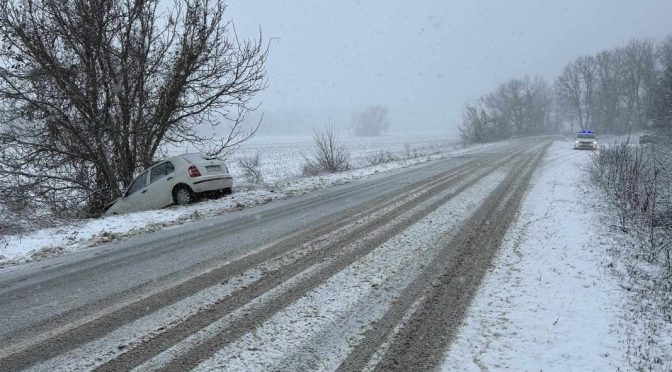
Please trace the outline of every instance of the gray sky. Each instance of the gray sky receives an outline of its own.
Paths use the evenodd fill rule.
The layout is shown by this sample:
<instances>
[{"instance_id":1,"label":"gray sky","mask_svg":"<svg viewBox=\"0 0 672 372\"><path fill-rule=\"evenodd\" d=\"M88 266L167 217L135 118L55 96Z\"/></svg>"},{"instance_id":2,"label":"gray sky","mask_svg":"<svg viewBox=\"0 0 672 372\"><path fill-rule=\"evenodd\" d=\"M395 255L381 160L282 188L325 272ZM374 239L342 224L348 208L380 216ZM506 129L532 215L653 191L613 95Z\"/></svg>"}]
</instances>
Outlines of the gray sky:
<instances>
[{"instance_id":1,"label":"gray sky","mask_svg":"<svg viewBox=\"0 0 672 372\"><path fill-rule=\"evenodd\" d=\"M255 36L261 27L265 38L273 37L268 64L269 88L259 96L265 116L266 133L281 133L285 127L292 132L291 121L300 127L320 126L330 121L336 126L348 126L351 112L372 104L383 104L389 107L393 133L449 133L455 131L463 104L489 92L499 83L509 78L538 74L551 82L566 63L578 56L622 45L632 38L651 38L657 41L672 32L672 0L561 0L555 1L527 0L495 1L481 0L463 1L303 0L228 0L229 13L240 35Z\"/></svg>"}]
</instances>

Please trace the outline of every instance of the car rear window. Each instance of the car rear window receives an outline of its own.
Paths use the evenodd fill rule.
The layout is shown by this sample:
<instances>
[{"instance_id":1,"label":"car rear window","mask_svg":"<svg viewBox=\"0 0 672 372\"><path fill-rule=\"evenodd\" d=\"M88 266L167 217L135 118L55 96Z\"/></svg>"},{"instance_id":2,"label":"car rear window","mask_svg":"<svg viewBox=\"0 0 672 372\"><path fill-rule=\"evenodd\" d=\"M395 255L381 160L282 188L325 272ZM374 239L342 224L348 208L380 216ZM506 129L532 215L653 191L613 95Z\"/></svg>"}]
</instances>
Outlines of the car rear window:
<instances>
[{"instance_id":1,"label":"car rear window","mask_svg":"<svg viewBox=\"0 0 672 372\"><path fill-rule=\"evenodd\" d=\"M199 154L185 154L181 156L181 157L188 162L193 162L202 160L204 158Z\"/></svg>"},{"instance_id":2,"label":"car rear window","mask_svg":"<svg viewBox=\"0 0 672 372\"><path fill-rule=\"evenodd\" d=\"M204 160L208 160L215 159L203 155L201 154L193 153L191 154L187 154L181 155L182 158L188 162L195 162Z\"/></svg>"},{"instance_id":3,"label":"car rear window","mask_svg":"<svg viewBox=\"0 0 672 372\"><path fill-rule=\"evenodd\" d=\"M593 134L580 134L576 137L582 139L594 139L595 137L595 135Z\"/></svg>"}]
</instances>

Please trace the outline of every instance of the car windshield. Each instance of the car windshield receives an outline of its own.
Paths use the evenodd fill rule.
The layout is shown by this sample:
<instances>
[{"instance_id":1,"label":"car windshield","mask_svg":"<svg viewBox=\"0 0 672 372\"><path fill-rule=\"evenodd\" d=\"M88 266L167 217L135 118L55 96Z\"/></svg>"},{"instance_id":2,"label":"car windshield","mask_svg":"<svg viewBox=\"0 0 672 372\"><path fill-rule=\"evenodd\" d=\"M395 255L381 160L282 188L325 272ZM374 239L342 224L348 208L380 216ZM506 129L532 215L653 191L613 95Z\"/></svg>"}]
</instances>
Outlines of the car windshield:
<instances>
[{"instance_id":1,"label":"car windshield","mask_svg":"<svg viewBox=\"0 0 672 372\"><path fill-rule=\"evenodd\" d=\"M582 139L594 139L597 137L593 134L588 134L582 133L577 136L577 138Z\"/></svg>"},{"instance_id":2,"label":"car windshield","mask_svg":"<svg viewBox=\"0 0 672 372\"><path fill-rule=\"evenodd\" d=\"M131 195L140 190L146 186L146 182L147 176L148 171L145 171L142 173L136 178L128 189L126 194L127 196Z\"/></svg>"}]
</instances>

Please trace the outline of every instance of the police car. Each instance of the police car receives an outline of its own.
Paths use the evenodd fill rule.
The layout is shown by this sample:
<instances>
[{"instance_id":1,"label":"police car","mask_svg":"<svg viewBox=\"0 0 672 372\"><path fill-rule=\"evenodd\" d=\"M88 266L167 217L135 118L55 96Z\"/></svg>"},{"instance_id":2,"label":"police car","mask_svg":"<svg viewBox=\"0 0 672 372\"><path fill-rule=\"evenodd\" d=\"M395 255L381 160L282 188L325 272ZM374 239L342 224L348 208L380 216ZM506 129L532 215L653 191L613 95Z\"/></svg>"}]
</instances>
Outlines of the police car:
<instances>
[{"instance_id":1,"label":"police car","mask_svg":"<svg viewBox=\"0 0 672 372\"><path fill-rule=\"evenodd\" d=\"M588 130L584 130L580 133L579 133L575 139L575 143L574 148L576 150L582 149L597 150L598 148L598 143L596 135L592 131Z\"/></svg>"}]
</instances>

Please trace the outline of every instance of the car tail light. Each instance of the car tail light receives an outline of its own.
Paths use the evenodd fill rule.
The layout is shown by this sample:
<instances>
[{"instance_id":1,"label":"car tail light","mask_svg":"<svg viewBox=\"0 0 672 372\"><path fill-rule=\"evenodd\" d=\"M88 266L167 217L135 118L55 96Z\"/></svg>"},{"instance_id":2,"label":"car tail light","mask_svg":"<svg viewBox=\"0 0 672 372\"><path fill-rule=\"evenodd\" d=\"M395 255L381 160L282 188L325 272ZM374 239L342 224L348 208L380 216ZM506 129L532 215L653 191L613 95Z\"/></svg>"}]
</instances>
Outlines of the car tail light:
<instances>
[{"instance_id":1,"label":"car tail light","mask_svg":"<svg viewBox=\"0 0 672 372\"><path fill-rule=\"evenodd\" d=\"M193 164L188 167L188 170L190 177L200 177L201 175L200 170L199 172L198 168L194 165Z\"/></svg>"}]
</instances>

